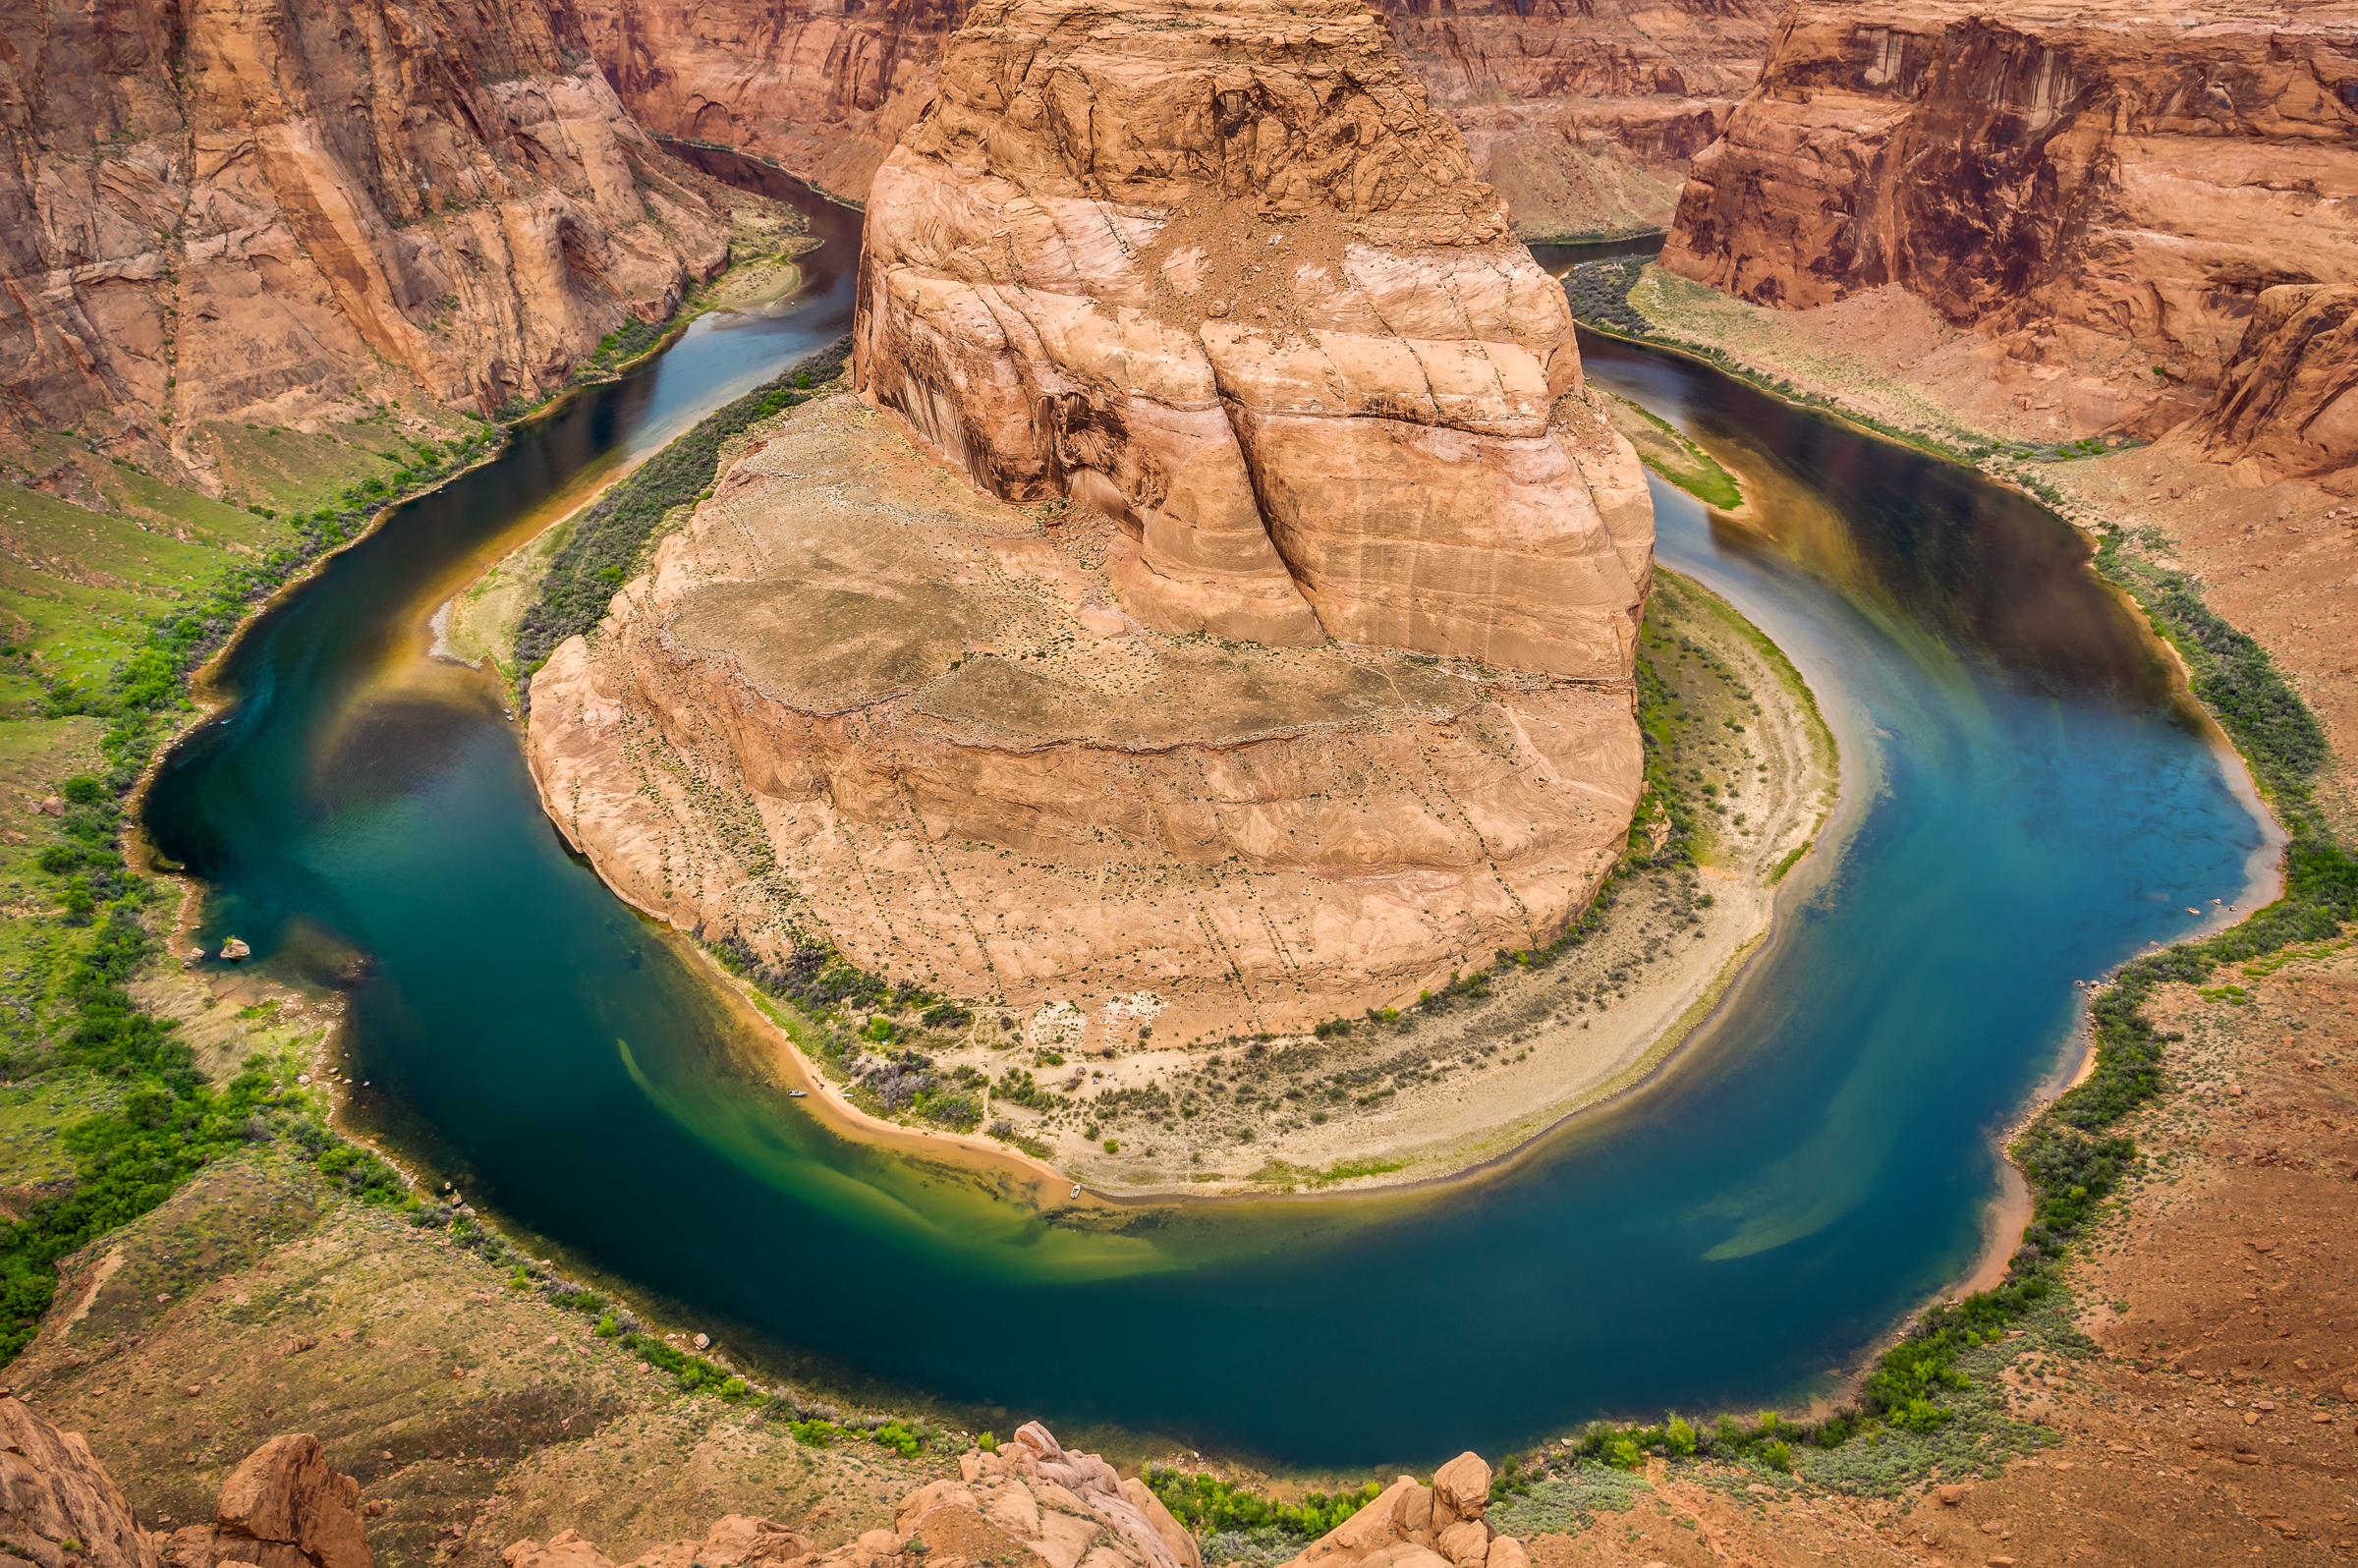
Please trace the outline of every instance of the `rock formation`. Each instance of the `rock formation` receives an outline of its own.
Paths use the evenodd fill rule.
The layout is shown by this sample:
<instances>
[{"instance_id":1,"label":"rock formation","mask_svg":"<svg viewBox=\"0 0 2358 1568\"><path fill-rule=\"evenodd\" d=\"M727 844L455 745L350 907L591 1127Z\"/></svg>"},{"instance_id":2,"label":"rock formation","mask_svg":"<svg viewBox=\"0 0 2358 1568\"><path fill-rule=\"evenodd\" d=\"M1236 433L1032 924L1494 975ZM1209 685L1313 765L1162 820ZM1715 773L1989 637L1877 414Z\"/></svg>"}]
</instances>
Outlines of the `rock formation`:
<instances>
[{"instance_id":1,"label":"rock formation","mask_svg":"<svg viewBox=\"0 0 2358 1568\"><path fill-rule=\"evenodd\" d=\"M1477 1455L1467 1451L1437 1470L1430 1488L1405 1475L1343 1524L1309 1546L1284 1568L1529 1568L1529 1554L1521 1541L1501 1535L1485 1519L1491 1477L1488 1465Z\"/></svg>"},{"instance_id":2,"label":"rock formation","mask_svg":"<svg viewBox=\"0 0 2358 1568\"><path fill-rule=\"evenodd\" d=\"M2318 478L2358 471L2358 288L2284 284L2263 290L2213 404L2185 432L2205 459L2248 467L2254 477ZM2358 493L2358 485L2337 482L2331 488L2343 495Z\"/></svg>"},{"instance_id":3,"label":"rock formation","mask_svg":"<svg viewBox=\"0 0 2358 1568\"><path fill-rule=\"evenodd\" d=\"M2282 285L2346 287L2358 281L2358 29L2343 7L2293 4L2266 17L2145 12L2119 1L2042 13L1993 13L1939 0L1855 5L1807 0L1787 13L1759 84L1729 118L1724 140L1697 157L1662 263L1757 304L1800 309L1897 285L1990 339L1991 374L2059 397L2067 436L2103 429L2157 434L2208 406L2237 357L2264 292Z\"/></svg>"},{"instance_id":4,"label":"rock formation","mask_svg":"<svg viewBox=\"0 0 2358 1568\"><path fill-rule=\"evenodd\" d=\"M14 1396L0 1394L0 1533L5 1536L8 1556L45 1568L158 1568L155 1545L139 1528L122 1492L78 1432L62 1432Z\"/></svg>"},{"instance_id":5,"label":"rock formation","mask_svg":"<svg viewBox=\"0 0 2358 1568\"><path fill-rule=\"evenodd\" d=\"M725 255L726 221L628 117L602 76L552 27L547 9L515 0L297 10L211 0L181 6L130 0L101 9L32 6L9 29L11 70L0 75L0 429L78 429L152 460L168 448L199 468L189 436L217 418L294 423L346 399L410 392L487 409L557 382L630 312L656 319Z\"/></svg>"},{"instance_id":6,"label":"rock formation","mask_svg":"<svg viewBox=\"0 0 2358 1568\"><path fill-rule=\"evenodd\" d=\"M893 1531L872 1530L849 1544L823 1552L766 1521L726 1518L702 1540L659 1545L632 1560L634 1568L1203 1568L1199 1544L1142 1480L1122 1477L1100 1456L1064 1450L1045 1427L1030 1422L994 1453L972 1450L961 1457L961 1479L932 1482L907 1494L895 1509ZM1479 1456L1467 1452L1439 1469L1431 1487L1405 1476L1288 1563L1284 1568L1529 1568L1526 1548L1485 1521L1490 1472ZM612 1561L572 1531L546 1541L521 1540L501 1553L506 1568L616 1568Z\"/></svg>"},{"instance_id":7,"label":"rock formation","mask_svg":"<svg viewBox=\"0 0 2358 1568\"><path fill-rule=\"evenodd\" d=\"M1122 523L1111 571L1123 610L1153 629L1281 643L1387 645L1585 679L1625 679L1650 560L1652 515L1633 467L1582 464L1554 410L1579 384L1578 356L1563 296L1511 237L1495 195L1476 178L1462 141L1403 78L1381 26L1351 0L1246 9L1173 3L1112 16L1070 0L995 0L975 10L944 62L936 103L876 175L866 232L856 351L861 388L992 494L1023 502L1062 493Z\"/></svg>"},{"instance_id":8,"label":"rock formation","mask_svg":"<svg viewBox=\"0 0 2358 1568\"><path fill-rule=\"evenodd\" d=\"M1466 0L1443 8L1400 0L1376 0L1399 44L1405 66L1466 138L1480 172L1508 202L1519 235L1544 237L1661 228L1673 212L1689 160L1717 137L1730 111L1757 80L1781 5L1768 0L1681 0L1669 5L1635 5L1620 1Z\"/></svg>"},{"instance_id":9,"label":"rock formation","mask_svg":"<svg viewBox=\"0 0 2358 1568\"><path fill-rule=\"evenodd\" d=\"M375 1558L363 1536L357 1481L332 1469L315 1437L307 1433L274 1437L250 1454L223 1484L212 1524L180 1529L167 1539L163 1553L165 1568L370 1568Z\"/></svg>"},{"instance_id":10,"label":"rock formation","mask_svg":"<svg viewBox=\"0 0 2358 1568\"><path fill-rule=\"evenodd\" d=\"M1564 296L1514 240L1457 138L1403 79L1377 23L1353 4L1105 11L1027 0L981 9L950 49L936 106L877 175L869 213L857 339L861 386L988 497L959 486L866 407L843 398L762 428L592 640L565 644L534 680L530 755L550 813L614 885L647 909L779 952L796 931L823 935L862 965L1024 1008L1093 996L1095 1036L1292 1026L1409 997L1496 949L1544 943L1585 904L1623 841L1642 768L1628 687L1653 528L1639 463L1583 391Z\"/></svg>"},{"instance_id":11,"label":"rock formation","mask_svg":"<svg viewBox=\"0 0 2358 1568\"><path fill-rule=\"evenodd\" d=\"M1691 0L1664 8L1490 0L1436 9L1399 0L1377 0L1412 73L1465 133L1481 170L1508 196L1521 233L1551 234L1658 227L1668 219L1686 160L1707 143L1758 73L1775 10L1764 0ZM571 0L566 9L634 116L661 135L719 143L768 158L832 190L863 196L877 167L931 97L945 42L969 10L962 0L891 0L870 7L714 0L645 5L616 0Z\"/></svg>"}]
</instances>

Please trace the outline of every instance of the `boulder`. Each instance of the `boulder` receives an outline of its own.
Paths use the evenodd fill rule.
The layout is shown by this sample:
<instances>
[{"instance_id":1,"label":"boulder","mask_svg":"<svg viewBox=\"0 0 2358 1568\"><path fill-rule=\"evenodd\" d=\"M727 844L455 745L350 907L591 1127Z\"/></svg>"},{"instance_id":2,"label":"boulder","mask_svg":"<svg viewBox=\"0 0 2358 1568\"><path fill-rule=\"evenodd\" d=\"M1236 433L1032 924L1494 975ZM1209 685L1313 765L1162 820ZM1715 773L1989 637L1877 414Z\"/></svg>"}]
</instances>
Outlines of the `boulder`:
<instances>
[{"instance_id":1,"label":"boulder","mask_svg":"<svg viewBox=\"0 0 2358 1568\"><path fill-rule=\"evenodd\" d=\"M158 1553L152 1539L141 1533L124 1496L79 1433L61 1431L14 1396L0 1395L0 1535L5 1535L10 1555L44 1568L158 1568Z\"/></svg>"},{"instance_id":2,"label":"boulder","mask_svg":"<svg viewBox=\"0 0 2358 1568\"><path fill-rule=\"evenodd\" d=\"M1461 1520L1478 1520L1487 1509L1491 1474L1488 1464L1469 1450L1443 1466L1434 1474L1433 1488L1436 1495Z\"/></svg>"},{"instance_id":3,"label":"boulder","mask_svg":"<svg viewBox=\"0 0 2358 1568\"><path fill-rule=\"evenodd\" d=\"M1458 1568L1476 1568L1487 1561L1491 1539L1490 1533L1480 1519L1464 1519L1442 1531L1435 1543L1437 1550Z\"/></svg>"},{"instance_id":4,"label":"boulder","mask_svg":"<svg viewBox=\"0 0 2358 1568\"><path fill-rule=\"evenodd\" d=\"M359 1509L359 1485L352 1477L333 1471L315 1437L306 1433L274 1437L248 1456L223 1485L215 1512L211 1562L248 1561L264 1568L373 1568L373 1556L365 1540Z\"/></svg>"},{"instance_id":5,"label":"boulder","mask_svg":"<svg viewBox=\"0 0 2358 1568\"><path fill-rule=\"evenodd\" d=\"M239 962L250 956L252 951L250 945L240 938L232 936L225 943L219 955L224 961Z\"/></svg>"}]
</instances>

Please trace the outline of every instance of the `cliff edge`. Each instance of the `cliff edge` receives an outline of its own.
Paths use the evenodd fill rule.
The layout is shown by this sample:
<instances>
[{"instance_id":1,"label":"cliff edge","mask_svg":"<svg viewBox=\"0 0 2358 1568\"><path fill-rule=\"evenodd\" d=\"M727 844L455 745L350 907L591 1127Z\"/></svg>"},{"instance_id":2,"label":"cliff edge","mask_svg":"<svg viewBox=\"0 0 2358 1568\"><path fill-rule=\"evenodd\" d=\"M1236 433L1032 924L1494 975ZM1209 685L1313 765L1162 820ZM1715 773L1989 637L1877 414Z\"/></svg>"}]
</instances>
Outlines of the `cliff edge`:
<instances>
[{"instance_id":1,"label":"cliff edge","mask_svg":"<svg viewBox=\"0 0 2358 1568\"><path fill-rule=\"evenodd\" d=\"M2122 3L1996 14L1936 0L1855 6L1803 1L1785 14L1758 85L1728 119L1725 138L1696 158L1661 264L1752 303L1801 310L1891 286L1929 303L1949 325L1982 334L1986 375L2027 406L2052 407L2059 436L2157 436L2209 408L2228 381L2247 333L2295 313L2260 304L2276 287L2343 289L2358 283L2358 30L2345 8L2292 3L2258 12L2147 13ZM2242 412L2212 422L2216 437L2242 444L2258 437L2248 397ZM2298 427L2341 393L2338 377L2308 376L2323 399L2284 412ZM2273 375L2301 380L2276 348L2254 342L2253 355L2274 355ZM2330 333L2298 339L2330 352Z\"/></svg>"}]
</instances>

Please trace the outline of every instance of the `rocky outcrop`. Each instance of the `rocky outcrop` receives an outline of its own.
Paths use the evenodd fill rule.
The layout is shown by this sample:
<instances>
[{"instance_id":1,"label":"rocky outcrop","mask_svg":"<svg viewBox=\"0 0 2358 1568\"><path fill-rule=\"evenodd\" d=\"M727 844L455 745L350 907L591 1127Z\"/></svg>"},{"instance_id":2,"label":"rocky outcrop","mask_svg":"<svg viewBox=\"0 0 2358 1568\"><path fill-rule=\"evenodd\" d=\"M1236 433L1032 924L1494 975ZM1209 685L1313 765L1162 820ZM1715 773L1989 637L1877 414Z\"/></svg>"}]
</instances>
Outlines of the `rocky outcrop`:
<instances>
[{"instance_id":1,"label":"rocky outcrop","mask_svg":"<svg viewBox=\"0 0 2358 1568\"><path fill-rule=\"evenodd\" d=\"M861 388L992 494L1022 502L1062 494L1117 520L1125 541L1109 567L1122 609L1152 629L1308 645L1329 638L1588 679L1626 679L1651 554L1652 517L1635 462L1611 444L1589 467L1561 430L1557 405L1581 385L1569 311L1561 293L1512 238L1496 196L1476 178L1463 142L1406 80L1378 22L1351 1L1251 8L1173 3L1110 14L1075 0L992 0L952 42L933 108L876 175L865 234L855 360Z\"/></svg>"},{"instance_id":2,"label":"rocky outcrop","mask_svg":"<svg viewBox=\"0 0 2358 1568\"><path fill-rule=\"evenodd\" d=\"M21 68L0 74L0 426L75 430L198 463L188 438L208 420L297 422L365 397L415 394L487 410L556 383L630 312L655 319L725 257L726 223L692 177L663 157L542 7L514 1L292 8L248 0L131 1L97 8L27 7L9 23L8 49Z\"/></svg>"},{"instance_id":3,"label":"rocky outcrop","mask_svg":"<svg viewBox=\"0 0 2358 1568\"><path fill-rule=\"evenodd\" d=\"M559 0L558 8L579 33L637 121L657 135L723 145L772 161L826 190L862 198L877 166L929 99L945 40L964 19L966 0L883 0L875 5L848 6L817 0Z\"/></svg>"},{"instance_id":4,"label":"rocky outcrop","mask_svg":"<svg viewBox=\"0 0 2358 1568\"><path fill-rule=\"evenodd\" d=\"M1064 1450L1044 1425L1029 1423L994 1452L971 1450L961 1457L959 1479L932 1482L905 1495L894 1510L894 1529L870 1531L851 1543L823 1552L766 1521L725 1519L703 1542L679 1541L643 1553L630 1568L700 1561L711 1568L738 1568L757 1559L728 1555L728 1540L757 1538L802 1546L801 1555L758 1558L765 1568L1203 1568L1199 1543L1141 1479L1123 1477L1098 1455ZM1431 1487L1405 1476L1284 1566L1296 1568L1529 1568L1527 1550L1485 1521L1490 1473L1479 1456L1467 1452L1436 1472ZM616 1568L594 1545L569 1531L546 1542L521 1540L501 1553L506 1568Z\"/></svg>"},{"instance_id":5,"label":"rocky outcrop","mask_svg":"<svg viewBox=\"0 0 2358 1568\"><path fill-rule=\"evenodd\" d=\"M762 428L592 640L565 644L533 680L530 756L551 814L617 889L683 925L732 932L773 957L817 934L859 962L959 995L1035 1008L1095 992L1091 1038L1298 1025L1410 997L1495 949L1543 944L1585 905L1622 844L1642 772L1629 682L1654 535L1642 469L1583 388L1565 297L1516 241L1457 137L1405 79L1377 21L1350 1L1106 10L1067 0L980 7L948 50L936 100L870 188L855 336L858 384L900 429L843 398ZM985 492L963 492L920 449Z\"/></svg>"},{"instance_id":6,"label":"rocky outcrop","mask_svg":"<svg viewBox=\"0 0 2358 1568\"><path fill-rule=\"evenodd\" d=\"M211 1524L176 1530L166 1540L162 1568L372 1568L374 1559L362 1531L357 1481L332 1469L315 1437L307 1433L274 1437L253 1452L224 1483Z\"/></svg>"},{"instance_id":7,"label":"rocky outcrop","mask_svg":"<svg viewBox=\"0 0 2358 1568\"><path fill-rule=\"evenodd\" d=\"M8 1557L47 1568L159 1568L156 1548L140 1531L117 1484L93 1456L81 1433L61 1431L13 1396L0 1395L0 1518Z\"/></svg>"},{"instance_id":8,"label":"rocky outcrop","mask_svg":"<svg viewBox=\"0 0 2358 1568\"><path fill-rule=\"evenodd\" d=\"M1491 1474L1479 1455L1467 1451L1438 1469L1430 1487L1405 1475L1337 1528L1310 1545L1283 1568L1529 1568L1529 1555L1521 1541L1501 1535L1486 1519Z\"/></svg>"},{"instance_id":9,"label":"rocky outcrop","mask_svg":"<svg viewBox=\"0 0 2358 1568\"><path fill-rule=\"evenodd\" d=\"M2246 332L2224 373L2216 401L2186 431L2202 456L2211 461L2248 466L2252 477L2316 478L2358 469L2358 288L2318 285L2277 285L2260 293Z\"/></svg>"},{"instance_id":10,"label":"rocky outcrop","mask_svg":"<svg viewBox=\"0 0 2358 1568\"><path fill-rule=\"evenodd\" d=\"M1502 947L1542 943L1589 897L1623 842L1643 764L1625 687L1512 677L1378 651L1183 640L1148 630L1123 609L1117 573L1137 552L1118 525L1095 512L1023 510L973 493L856 398L841 396L758 426L717 486L590 638L568 640L533 679L528 756L552 818L620 893L682 927L734 933L775 957L798 931L826 939L864 967L1027 1010L1083 1004L1087 1046L1294 1025L1408 998ZM1624 451L1594 418L1569 424L1597 463Z\"/></svg>"},{"instance_id":11,"label":"rocky outcrop","mask_svg":"<svg viewBox=\"0 0 2358 1568\"><path fill-rule=\"evenodd\" d=\"M1992 376L2069 384L2060 400L2070 436L2102 429L2157 434L2205 408L2223 382L2268 289L2358 284L2358 28L2343 9L2294 4L2266 17L2145 12L2119 1L2042 14L1997 14L1935 0L1866 5L1803 2L1786 14L1759 85L1729 118L1725 138L1696 159L1662 264L1755 303L1801 309L1891 284L1929 301L1948 322L1988 335Z\"/></svg>"},{"instance_id":12,"label":"rocky outcrop","mask_svg":"<svg viewBox=\"0 0 2358 1568\"><path fill-rule=\"evenodd\" d=\"M1412 76L1464 131L1480 169L1508 196L1521 233L1545 235L1656 228L1667 221L1687 159L1708 142L1758 73L1775 10L1764 0L1690 0L1662 7L1488 0L1437 9L1399 0L1378 0ZM766 157L830 189L861 197L882 160L931 98L945 43L969 11L963 0L886 0L877 6L846 7L800 0L755 6L744 0L670 0L653 6L615 0L568 0L565 9L633 114L660 135L718 143Z\"/></svg>"}]
</instances>

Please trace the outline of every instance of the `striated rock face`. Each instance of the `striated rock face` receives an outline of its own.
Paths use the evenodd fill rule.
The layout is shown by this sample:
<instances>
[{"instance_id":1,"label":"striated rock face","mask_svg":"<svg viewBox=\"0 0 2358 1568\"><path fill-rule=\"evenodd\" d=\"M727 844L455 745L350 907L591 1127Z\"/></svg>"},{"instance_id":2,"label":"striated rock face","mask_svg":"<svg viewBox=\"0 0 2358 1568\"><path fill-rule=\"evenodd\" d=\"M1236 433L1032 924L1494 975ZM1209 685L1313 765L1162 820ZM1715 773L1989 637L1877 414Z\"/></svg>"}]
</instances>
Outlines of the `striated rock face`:
<instances>
[{"instance_id":1,"label":"striated rock face","mask_svg":"<svg viewBox=\"0 0 2358 1568\"><path fill-rule=\"evenodd\" d=\"M557 0L556 8L583 38L638 123L662 136L717 143L771 160L824 189L862 197L876 168L930 96L944 42L965 18L966 0L885 0L873 5L849 6L817 0Z\"/></svg>"},{"instance_id":2,"label":"striated rock face","mask_svg":"<svg viewBox=\"0 0 2358 1568\"><path fill-rule=\"evenodd\" d=\"M1776 9L1763 0L1691 0L1663 7L1487 0L1436 9L1400 0L1377 0L1411 73L1465 133L1480 170L1509 197L1521 233L1549 235L1659 227L1668 220L1686 160L1707 144L1759 71ZM931 96L946 41L967 17L965 0L887 0L875 6L844 7L798 0L756 6L745 0L670 0L653 6L614 0L568 0L564 7L634 115L658 134L724 144L771 159L830 189L863 196L874 172Z\"/></svg>"},{"instance_id":3,"label":"striated rock face","mask_svg":"<svg viewBox=\"0 0 2358 1568\"><path fill-rule=\"evenodd\" d=\"M1560 292L1510 235L1496 196L1476 178L1462 140L1404 78L1379 23L1349 0L1284 7L1167 4L1110 14L1073 0L992 0L951 43L934 107L880 169L870 192L856 340L859 386L988 491L1014 501L1064 494L1120 522L1126 545L1109 567L1122 609L1149 627L1309 646L1330 637L1586 679L1626 679L1650 559L1653 522L1636 463L1616 449L1585 469L1555 411L1581 384L1569 311Z\"/></svg>"},{"instance_id":4,"label":"striated rock face","mask_svg":"<svg viewBox=\"0 0 2358 1568\"><path fill-rule=\"evenodd\" d=\"M1018 509L975 494L856 398L841 396L758 427L716 487L591 638L567 641L533 678L528 756L552 817L618 891L680 925L734 932L775 954L796 930L823 936L864 966L1029 1010L1091 992L1092 1048L1151 1024L1162 1037L1298 1024L1409 997L1495 949L1544 942L1589 897L1623 842L1643 758L1623 685L1503 677L1381 652L1177 639L1148 630L1123 609L1120 588L1138 547L1112 520L1081 509ZM1622 460L1603 421L1579 403L1567 430L1592 464Z\"/></svg>"},{"instance_id":5,"label":"striated rock face","mask_svg":"<svg viewBox=\"0 0 2358 1568\"><path fill-rule=\"evenodd\" d=\"M2186 431L2203 457L2213 461L2251 465L2259 477L2310 478L2358 469L2358 288L2281 284L2262 291L2243 338L2222 378L2216 402Z\"/></svg>"},{"instance_id":6,"label":"striated rock face","mask_svg":"<svg viewBox=\"0 0 2358 1568\"><path fill-rule=\"evenodd\" d=\"M1374 6L1391 26L1407 70L1464 135L1480 172L1508 202L1519 235L1545 237L1661 228L1674 210L1688 161L1717 137L1730 111L1757 80L1781 5L1766 0L1678 0L1666 5L1632 5L1620 0L1467 0L1446 7L1385 0Z\"/></svg>"},{"instance_id":7,"label":"striated rock face","mask_svg":"<svg viewBox=\"0 0 2358 1568\"><path fill-rule=\"evenodd\" d=\"M343 398L409 391L487 409L554 384L630 312L656 318L725 256L726 222L637 128L593 65L576 68L545 8L508 1L289 8L252 0L129 1L92 8L25 6L7 24L12 70L0 75L0 420L20 428L68 428L159 447L212 418L295 422Z\"/></svg>"},{"instance_id":8,"label":"striated rock face","mask_svg":"<svg viewBox=\"0 0 2358 1568\"><path fill-rule=\"evenodd\" d=\"M2344 8L2293 4L2265 17L2143 12L2121 0L2049 12L1997 14L1935 0L1860 5L1803 2L1786 13L1759 85L1729 119L1724 140L1697 158L1662 263L1754 303L1801 308L1894 283L1993 340L1993 374L2069 380L2068 434L2105 428L2156 434L2205 407L2227 374L2266 289L2358 283L2358 28Z\"/></svg>"},{"instance_id":9,"label":"striated rock face","mask_svg":"<svg viewBox=\"0 0 2358 1568\"><path fill-rule=\"evenodd\" d=\"M222 1568L233 1564L258 1568L372 1568L374 1557L363 1535L357 1481L331 1468L316 1438L309 1433L274 1437L253 1451L223 1484L212 1525L184 1528L169 1536L164 1553L165 1568Z\"/></svg>"},{"instance_id":10,"label":"striated rock face","mask_svg":"<svg viewBox=\"0 0 2358 1568\"><path fill-rule=\"evenodd\" d=\"M157 1568L157 1549L140 1530L124 1496L79 1433L61 1431L13 1396L0 1395L0 1533L5 1535L9 1556L45 1568Z\"/></svg>"}]
</instances>

